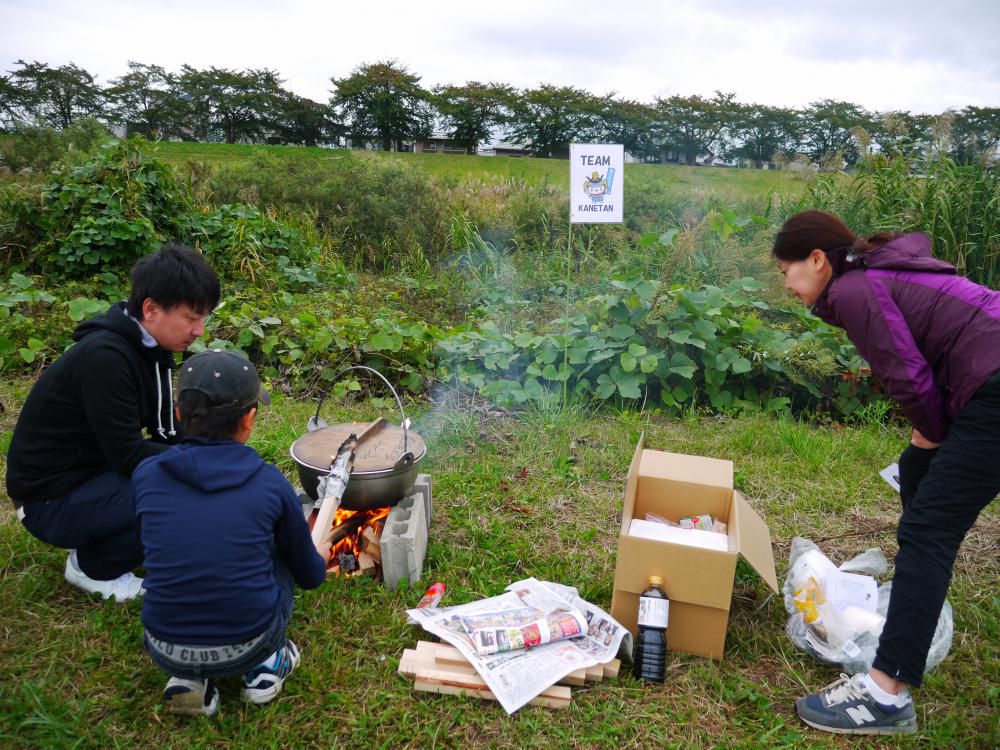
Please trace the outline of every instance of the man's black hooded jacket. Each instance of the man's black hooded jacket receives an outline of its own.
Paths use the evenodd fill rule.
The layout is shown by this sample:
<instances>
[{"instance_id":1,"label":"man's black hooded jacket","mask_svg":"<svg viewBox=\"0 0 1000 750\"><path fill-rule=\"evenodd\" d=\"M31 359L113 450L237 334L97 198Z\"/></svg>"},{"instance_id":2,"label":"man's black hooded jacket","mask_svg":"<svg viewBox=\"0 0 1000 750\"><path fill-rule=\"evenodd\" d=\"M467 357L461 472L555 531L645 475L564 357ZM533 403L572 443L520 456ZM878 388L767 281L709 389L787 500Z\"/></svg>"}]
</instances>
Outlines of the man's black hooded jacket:
<instances>
[{"instance_id":1,"label":"man's black hooded jacket","mask_svg":"<svg viewBox=\"0 0 1000 750\"><path fill-rule=\"evenodd\" d=\"M71 337L76 342L43 372L31 391L20 414L7 455L7 491L17 505L60 497L91 477L113 469L128 477L141 459L163 451L182 436L170 417L173 409L170 373L173 367L173 355L157 346L145 347L139 325L126 314L125 303L117 303L103 315L80 324ZM142 428L152 437L144 440Z\"/></svg>"}]
</instances>

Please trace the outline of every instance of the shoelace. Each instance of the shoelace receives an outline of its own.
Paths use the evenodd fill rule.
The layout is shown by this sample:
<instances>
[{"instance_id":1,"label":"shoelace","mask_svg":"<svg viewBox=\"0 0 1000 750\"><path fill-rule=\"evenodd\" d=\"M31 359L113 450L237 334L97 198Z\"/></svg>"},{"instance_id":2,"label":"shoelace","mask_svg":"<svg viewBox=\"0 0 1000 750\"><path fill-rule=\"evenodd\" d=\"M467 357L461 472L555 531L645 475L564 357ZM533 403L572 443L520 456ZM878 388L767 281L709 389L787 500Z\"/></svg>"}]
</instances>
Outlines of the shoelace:
<instances>
[{"instance_id":1,"label":"shoelace","mask_svg":"<svg viewBox=\"0 0 1000 750\"><path fill-rule=\"evenodd\" d=\"M862 675L856 675L850 678L846 673L841 673L840 679L832 683L821 691L827 706L834 706L855 699L863 700L867 698L867 691L861 684Z\"/></svg>"}]
</instances>

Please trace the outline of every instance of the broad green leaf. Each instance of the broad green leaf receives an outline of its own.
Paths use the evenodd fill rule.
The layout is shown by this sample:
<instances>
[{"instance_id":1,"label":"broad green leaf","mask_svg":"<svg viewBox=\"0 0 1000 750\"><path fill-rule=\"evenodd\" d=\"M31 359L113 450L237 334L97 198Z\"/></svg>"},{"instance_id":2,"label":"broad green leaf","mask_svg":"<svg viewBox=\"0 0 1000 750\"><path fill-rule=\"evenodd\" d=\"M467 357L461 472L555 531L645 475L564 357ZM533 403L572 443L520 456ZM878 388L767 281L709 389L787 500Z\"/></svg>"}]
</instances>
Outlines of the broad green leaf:
<instances>
[{"instance_id":1,"label":"broad green leaf","mask_svg":"<svg viewBox=\"0 0 1000 750\"><path fill-rule=\"evenodd\" d=\"M647 349L645 346L635 343L630 343L628 347L628 353L635 357L641 357L647 353Z\"/></svg>"},{"instance_id":2,"label":"broad green leaf","mask_svg":"<svg viewBox=\"0 0 1000 750\"><path fill-rule=\"evenodd\" d=\"M750 361L744 357L741 356L734 360L732 364L733 373L740 374L748 372L752 369L752 365Z\"/></svg>"},{"instance_id":3,"label":"broad green leaf","mask_svg":"<svg viewBox=\"0 0 1000 750\"><path fill-rule=\"evenodd\" d=\"M618 391L623 397L627 398L638 399L641 395L640 387L640 382L636 376L630 373L626 373L619 378L617 382Z\"/></svg>"},{"instance_id":4,"label":"broad green leaf","mask_svg":"<svg viewBox=\"0 0 1000 750\"><path fill-rule=\"evenodd\" d=\"M628 352L623 352L620 357L621 367L625 372L632 372L637 367L637 358Z\"/></svg>"},{"instance_id":5,"label":"broad green leaf","mask_svg":"<svg viewBox=\"0 0 1000 750\"><path fill-rule=\"evenodd\" d=\"M368 351L382 351L386 350L395 352L400 350L402 346L402 338L397 334L387 334L383 332L378 332L366 341L364 347Z\"/></svg>"},{"instance_id":6,"label":"broad green leaf","mask_svg":"<svg viewBox=\"0 0 1000 750\"><path fill-rule=\"evenodd\" d=\"M658 355L650 354L641 358L639 363L641 372L648 374L656 370L659 359Z\"/></svg>"},{"instance_id":7,"label":"broad green leaf","mask_svg":"<svg viewBox=\"0 0 1000 750\"><path fill-rule=\"evenodd\" d=\"M655 297L658 288L658 284L647 280L642 280L635 288L636 294L643 300L647 302L651 300Z\"/></svg>"},{"instance_id":8,"label":"broad green leaf","mask_svg":"<svg viewBox=\"0 0 1000 750\"><path fill-rule=\"evenodd\" d=\"M611 328L608 334L611 338L622 340L627 339L635 334L635 330L632 326L625 324L619 324Z\"/></svg>"},{"instance_id":9,"label":"broad green leaf","mask_svg":"<svg viewBox=\"0 0 1000 750\"><path fill-rule=\"evenodd\" d=\"M670 228L659 236L659 242L665 246L671 246L675 238L679 232L679 229L675 228Z\"/></svg>"}]
</instances>

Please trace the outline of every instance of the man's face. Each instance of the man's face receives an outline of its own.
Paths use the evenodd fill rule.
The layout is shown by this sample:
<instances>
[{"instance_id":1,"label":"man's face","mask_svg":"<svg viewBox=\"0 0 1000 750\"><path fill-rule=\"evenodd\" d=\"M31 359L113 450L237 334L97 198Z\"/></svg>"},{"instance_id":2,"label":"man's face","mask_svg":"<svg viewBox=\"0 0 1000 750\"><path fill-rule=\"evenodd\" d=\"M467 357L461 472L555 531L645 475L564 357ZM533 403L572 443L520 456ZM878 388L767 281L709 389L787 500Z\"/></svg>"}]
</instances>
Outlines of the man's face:
<instances>
[{"instance_id":1,"label":"man's face","mask_svg":"<svg viewBox=\"0 0 1000 750\"><path fill-rule=\"evenodd\" d=\"M204 334L207 313L198 313L185 303L179 304L168 310L148 297L143 304L143 326L164 350L174 352L182 352L187 350L195 340Z\"/></svg>"}]
</instances>

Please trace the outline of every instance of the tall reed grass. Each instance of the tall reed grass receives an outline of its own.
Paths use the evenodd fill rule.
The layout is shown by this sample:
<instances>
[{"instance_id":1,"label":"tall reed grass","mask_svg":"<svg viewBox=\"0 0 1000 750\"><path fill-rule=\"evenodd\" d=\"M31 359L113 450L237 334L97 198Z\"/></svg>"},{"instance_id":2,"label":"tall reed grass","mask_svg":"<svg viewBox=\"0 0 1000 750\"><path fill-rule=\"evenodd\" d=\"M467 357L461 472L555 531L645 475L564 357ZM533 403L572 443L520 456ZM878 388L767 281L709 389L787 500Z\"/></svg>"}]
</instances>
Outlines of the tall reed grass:
<instances>
[{"instance_id":1,"label":"tall reed grass","mask_svg":"<svg viewBox=\"0 0 1000 750\"><path fill-rule=\"evenodd\" d=\"M812 208L830 211L837 214L860 235L880 230L925 232L931 239L935 256L953 264L972 280L995 289L1000 285L1000 176L996 169L980 164L960 164L945 156L917 164L876 156L865 163L859 172L846 182L842 175L819 175L807 186L799 200L784 202L782 219L798 211Z\"/></svg>"}]
</instances>

